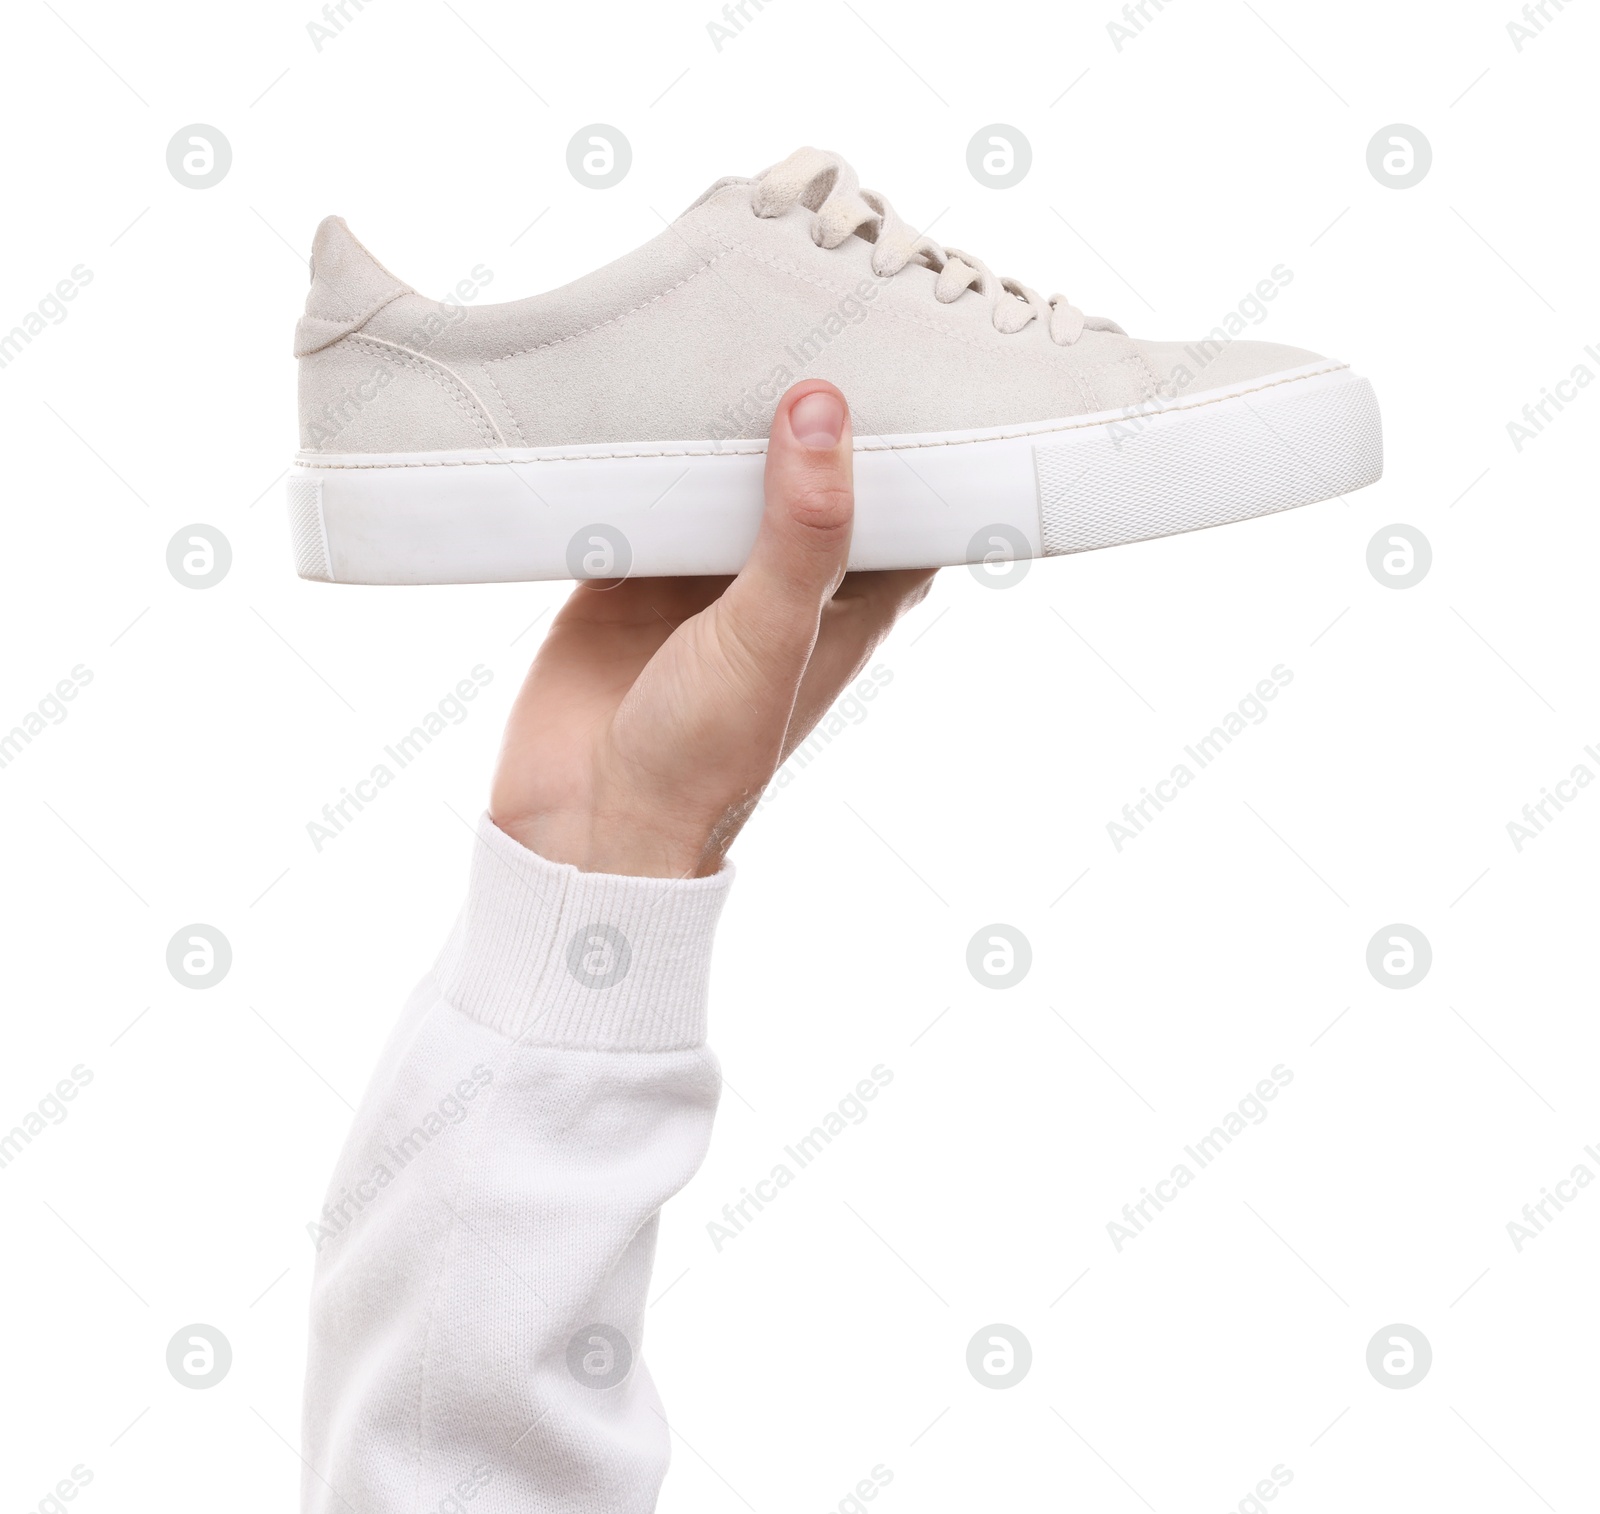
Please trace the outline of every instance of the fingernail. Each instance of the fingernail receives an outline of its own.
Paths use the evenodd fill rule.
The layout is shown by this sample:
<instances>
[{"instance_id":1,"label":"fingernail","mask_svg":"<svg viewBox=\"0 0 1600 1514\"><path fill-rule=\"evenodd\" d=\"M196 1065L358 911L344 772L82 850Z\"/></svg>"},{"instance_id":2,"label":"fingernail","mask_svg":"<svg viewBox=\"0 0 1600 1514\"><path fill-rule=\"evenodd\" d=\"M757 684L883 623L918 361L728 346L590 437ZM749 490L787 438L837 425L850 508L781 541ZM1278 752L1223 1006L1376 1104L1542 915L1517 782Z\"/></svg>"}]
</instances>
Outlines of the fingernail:
<instances>
[{"instance_id":1,"label":"fingernail","mask_svg":"<svg viewBox=\"0 0 1600 1514\"><path fill-rule=\"evenodd\" d=\"M833 448L839 441L845 421L845 406L837 395L827 391L816 391L802 397L791 409L790 424L792 432L801 444L811 449L824 450Z\"/></svg>"}]
</instances>

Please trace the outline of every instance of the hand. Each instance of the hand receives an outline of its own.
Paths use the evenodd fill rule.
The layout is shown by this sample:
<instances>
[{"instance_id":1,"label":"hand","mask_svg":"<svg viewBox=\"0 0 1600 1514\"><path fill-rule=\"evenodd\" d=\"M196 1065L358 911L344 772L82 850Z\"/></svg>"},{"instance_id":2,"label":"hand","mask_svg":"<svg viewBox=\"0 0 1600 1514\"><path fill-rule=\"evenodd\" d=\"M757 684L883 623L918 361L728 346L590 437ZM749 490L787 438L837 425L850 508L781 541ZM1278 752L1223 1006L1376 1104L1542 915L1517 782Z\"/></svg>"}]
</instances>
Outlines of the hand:
<instances>
[{"instance_id":1,"label":"hand","mask_svg":"<svg viewBox=\"0 0 1600 1514\"><path fill-rule=\"evenodd\" d=\"M782 761L804 740L904 611L924 598L934 570L845 573L853 520L852 441L847 404L836 387L809 379L790 388L776 410L766 459L764 516L752 553L738 576L581 582L554 620L511 712L492 789L490 816L504 832L547 859L594 872L673 878L714 873Z\"/></svg>"}]
</instances>

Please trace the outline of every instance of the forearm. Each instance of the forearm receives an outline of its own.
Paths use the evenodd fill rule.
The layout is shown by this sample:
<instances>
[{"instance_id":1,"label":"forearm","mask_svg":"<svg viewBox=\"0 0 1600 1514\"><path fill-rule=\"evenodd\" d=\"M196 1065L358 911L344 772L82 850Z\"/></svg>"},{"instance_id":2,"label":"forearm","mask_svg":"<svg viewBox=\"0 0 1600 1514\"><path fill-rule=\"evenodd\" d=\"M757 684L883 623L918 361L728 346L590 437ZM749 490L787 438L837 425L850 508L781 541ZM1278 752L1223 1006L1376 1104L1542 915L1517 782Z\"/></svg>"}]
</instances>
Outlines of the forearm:
<instances>
[{"instance_id":1,"label":"forearm","mask_svg":"<svg viewBox=\"0 0 1600 1514\"><path fill-rule=\"evenodd\" d=\"M375 1074L336 1172L319 1237L305 1421L306 1513L426 1514L470 1494L475 1512L641 1514L653 1508L669 1452L666 1425L638 1352L659 1207L696 1171L705 1151L720 1084L703 1041L709 947L729 876L677 881L610 877L546 863L485 822L475 851L469 902L437 966L412 999Z\"/></svg>"}]
</instances>

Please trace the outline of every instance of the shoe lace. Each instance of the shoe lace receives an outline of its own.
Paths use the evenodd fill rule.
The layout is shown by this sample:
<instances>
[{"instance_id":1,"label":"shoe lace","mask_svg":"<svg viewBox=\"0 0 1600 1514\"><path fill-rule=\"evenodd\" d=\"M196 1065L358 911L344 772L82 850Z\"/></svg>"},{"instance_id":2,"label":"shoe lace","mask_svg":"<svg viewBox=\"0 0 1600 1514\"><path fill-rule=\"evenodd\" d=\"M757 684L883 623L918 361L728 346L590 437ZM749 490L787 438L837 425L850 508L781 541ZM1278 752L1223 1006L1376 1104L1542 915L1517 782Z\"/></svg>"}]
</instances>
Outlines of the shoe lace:
<instances>
[{"instance_id":1,"label":"shoe lace","mask_svg":"<svg viewBox=\"0 0 1600 1514\"><path fill-rule=\"evenodd\" d=\"M934 241L903 222L883 195L860 187L855 171L838 155L805 146L759 176L751 207L762 218L778 217L800 203L815 214L812 238L822 248L834 249L854 234L874 245L870 263L875 276L887 279L913 263L937 272L934 294L942 303L953 303L970 289L991 301L991 322L1000 333L1018 333L1036 318L1044 322L1051 340L1062 347L1076 342L1086 327L1086 316L1059 293L1047 299L1016 280L994 274L980 258Z\"/></svg>"}]
</instances>

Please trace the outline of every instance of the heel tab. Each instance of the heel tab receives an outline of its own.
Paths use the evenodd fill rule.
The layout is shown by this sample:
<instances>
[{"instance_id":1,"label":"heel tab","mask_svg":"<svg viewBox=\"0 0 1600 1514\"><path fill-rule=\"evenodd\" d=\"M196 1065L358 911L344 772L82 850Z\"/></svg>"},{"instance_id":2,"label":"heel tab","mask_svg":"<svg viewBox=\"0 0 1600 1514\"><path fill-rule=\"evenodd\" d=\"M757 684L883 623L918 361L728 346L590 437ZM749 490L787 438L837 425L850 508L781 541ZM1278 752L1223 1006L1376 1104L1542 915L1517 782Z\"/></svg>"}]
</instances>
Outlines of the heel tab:
<instances>
[{"instance_id":1,"label":"heel tab","mask_svg":"<svg viewBox=\"0 0 1600 1514\"><path fill-rule=\"evenodd\" d=\"M318 225L310 258L311 282L303 315L296 325L294 354L298 359L321 349L360 328L374 314L397 297L416 292L395 277L358 241L341 216L328 216Z\"/></svg>"}]
</instances>

